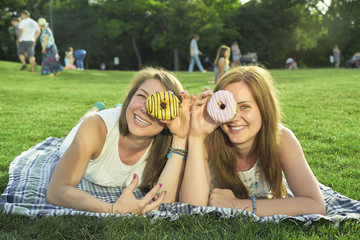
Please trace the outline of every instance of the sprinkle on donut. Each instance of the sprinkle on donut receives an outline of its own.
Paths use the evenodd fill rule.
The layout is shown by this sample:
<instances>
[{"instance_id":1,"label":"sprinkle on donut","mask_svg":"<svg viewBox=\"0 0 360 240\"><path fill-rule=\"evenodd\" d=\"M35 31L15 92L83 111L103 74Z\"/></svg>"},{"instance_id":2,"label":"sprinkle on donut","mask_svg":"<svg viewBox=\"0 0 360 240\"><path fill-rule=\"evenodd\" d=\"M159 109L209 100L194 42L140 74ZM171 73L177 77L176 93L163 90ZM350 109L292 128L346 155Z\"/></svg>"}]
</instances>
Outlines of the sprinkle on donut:
<instances>
[{"instance_id":1,"label":"sprinkle on donut","mask_svg":"<svg viewBox=\"0 0 360 240\"><path fill-rule=\"evenodd\" d=\"M146 103L146 107L149 114L154 117L160 120L171 120L175 118L179 115L180 109L180 102L179 100L173 93L169 92L156 92L147 98Z\"/></svg>"},{"instance_id":2,"label":"sprinkle on donut","mask_svg":"<svg viewBox=\"0 0 360 240\"><path fill-rule=\"evenodd\" d=\"M220 123L225 123L231 121L235 116L237 112L237 105L232 93L228 91L222 90L218 90L220 91L215 92L213 96L212 96L207 104L207 111L210 116L215 122Z\"/></svg>"}]
</instances>

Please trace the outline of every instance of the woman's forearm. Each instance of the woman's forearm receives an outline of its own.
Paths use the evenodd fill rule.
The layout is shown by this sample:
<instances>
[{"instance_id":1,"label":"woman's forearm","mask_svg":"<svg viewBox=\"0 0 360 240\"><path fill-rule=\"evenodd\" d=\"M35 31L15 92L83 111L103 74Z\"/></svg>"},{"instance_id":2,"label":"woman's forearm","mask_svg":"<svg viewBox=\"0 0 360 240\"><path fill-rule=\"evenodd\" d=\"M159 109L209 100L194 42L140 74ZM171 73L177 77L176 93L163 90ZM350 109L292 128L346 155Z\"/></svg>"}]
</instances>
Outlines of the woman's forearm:
<instances>
[{"instance_id":1,"label":"woman's forearm","mask_svg":"<svg viewBox=\"0 0 360 240\"><path fill-rule=\"evenodd\" d=\"M112 204L99 199L92 195L88 193L74 187L70 186L63 185L61 186L53 187L49 187L47 194L47 202L55 205L85 211L97 212L102 213L112 213Z\"/></svg>"},{"instance_id":2,"label":"woman's forearm","mask_svg":"<svg viewBox=\"0 0 360 240\"><path fill-rule=\"evenodd\" d=\"M164 201L164 203L170 203L178 201L178 197L179 189L183 173L184 165L184 157L178 154L172 153L170 158L168 159L166 164L158 180L158 184L162 183L161 191L167 191ZM186 150L186 139L181 139L174 136L171 147L174 149L179 149Z\"/></svg>"},{"instance_id":3,"label":"woman's forearm","mask_svg":"<svg viewBox=\"0 0 360 240\"><path fill-rule=\"evenodd\" d=\"M185 168L184 175L180 191L179 201L199 206L207 206L208 202L209 193L210 187L210 183L207 176L207 172L204 157L204 142L203 138L189 137L188 157Z\"/></svg>"},{"instance_id":4,"label":"woman's forearm","mask_svg":"<svg viewBox=\"0 0 360 240\"><path fill-rule=\"evenodd\" d=\"M323 200L317 200L312 198L306 197L288 197L290 198L272 199L260 199L256 200L257 209L255 214L260 217L276 215L282 214L280 215L296 216L306 214L320 214L325 215L325 205ZM236 202L238 203L234 203L234 207L239 209L243 209L252 212L253 208L251 200L248 199L244 200L243 199Z\"/></svg>"}]
</instances>

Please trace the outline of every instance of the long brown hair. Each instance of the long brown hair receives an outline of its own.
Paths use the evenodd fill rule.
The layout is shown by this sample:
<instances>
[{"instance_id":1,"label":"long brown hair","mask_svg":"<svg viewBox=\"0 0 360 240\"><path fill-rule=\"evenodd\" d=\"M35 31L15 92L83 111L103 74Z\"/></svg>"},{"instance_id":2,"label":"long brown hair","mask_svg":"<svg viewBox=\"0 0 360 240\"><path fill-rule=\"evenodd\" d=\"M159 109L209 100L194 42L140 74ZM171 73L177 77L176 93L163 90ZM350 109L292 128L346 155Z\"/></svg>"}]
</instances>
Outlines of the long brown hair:
<instances>
[{"instance_id":1,"label":"long brown hair","mask_svg":"<svg viewBox=\"0 0 360 240\"><path fill-rule=\"evenodd\" d=\"M226 65L229 64L229 59L226 59L225 57L225 53L227 50L230 51L230 47L229 47L225 45L222 45L218 48L217 55L214 62L214 66L217 66L220 59L221 58L225 58Z\"/></svg>"},{"instance_id":2,"label":"long brown hair","mask_svg":"<svg viewBox=\"0 0 360 240\"><path fill-rule=\"evenodd\" d=\"M128 94L123 102L119 122L119 128L120 132L124 137L130 133L126 119L126 110L128 107L131 100L140 86L148 79L158 79L164 86L168 90L170 90L182 101L180 93L183 89L181 84L175 76L165 70L148 67L139 71L132 80ZM149 191L156 183L164 167L167 160L166 155L172 140L172 135L169 130L165 127L161 132L154 137L149 154L148 158L146 159L146 163L140 188L144 191Z\"/></svg>"},{"instance_id":3,"label":"long brown hair","mask_svg":"<svg viewBox=\"0 0 360 240\"><path fill-rule=\"evenodd\" d=\"M248 66L244 67L238 67L231 70L218 81L215 87L214 92L225 88L226 85L235 82L244 82L252 93L259 109L262 119L262 124L260 129L256 136L252 147L250 151L250 156L257 157L260 162L260 168L263 175L270 188L273 197L278 198L285 197L287 192L282 180L282 170L280 164L279 149L280 137L279 126L281 119L281 112L278 100L273 83L273 79L269 72L261 67L253 66ZM234 146L221 128L217 128L214 132L207 137L206 141L209 152L209 157L215 174L214 179L220 188L231 189L237 198L248 198L249 194L245 186L236 172L236 151Z\"/></svg>"}]
</instances>

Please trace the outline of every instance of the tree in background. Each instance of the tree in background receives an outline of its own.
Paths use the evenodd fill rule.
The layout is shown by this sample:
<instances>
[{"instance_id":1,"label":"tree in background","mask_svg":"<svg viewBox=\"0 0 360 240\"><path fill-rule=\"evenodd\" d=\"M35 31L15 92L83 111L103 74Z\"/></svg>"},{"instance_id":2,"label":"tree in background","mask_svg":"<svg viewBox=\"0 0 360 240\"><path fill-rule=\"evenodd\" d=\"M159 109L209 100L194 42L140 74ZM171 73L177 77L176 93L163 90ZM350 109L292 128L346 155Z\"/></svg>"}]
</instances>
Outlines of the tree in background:
<instances>
[{"instance_id":1,"label":"tree in background","mask_svg":"<svg viewBox=\"0 0 360 240\"><path fill-rule=\"evenodd\" d=\"M174 70L180 70L180 62L182 62L182 70L188 66L189 58L189 43L195 33L201 35L201 49L215 49L220 44L221 36L221 32L223 25L214 7L210 5L208 7L203 1L175 0L171 0L167 1L164 1L164 8L155 17L155 35L151 42L152 49L156 51L162 49L173 57ZM165 58L172 62L170 57Z\"/></svg>"},{"instance_id":2,"label":"tree in background","mask_svg":"<svg viewBox=\"0 0 360 240\"><path fill-rule=\"evenodd\" d=\"M354 53L360 51L360 1L352 0L343 1L341 0L332 0L328 10L324 17L324 27L328 30L327 41L327 45L331 51L332 47L333 49L334 44L338 44L342 51L341 55L347 59L351 57Z\"/></svg>"},{"instance_id":3,"label":"tree in background","mask_svg":"<svg viewBox=\"0 0 360 240\"><path fill-rule=\"evenodd\" d=\"M300 67L330 66L328 58L335 43L339 44L343 57L350 58L353 53L360 51L360 23L360 1L350 0L331 0L274 0L268 1L252 0L243 5L237 0L91 0L52 0L55 38L62 58L67 47L87 49L86 65L90 68L99 68L100 62L105 62L109 69L113 69L113 57L120 57L120 69L137 69L143 65L161 66L170 69L187 69L189 55L189 42L194 33L201 35L200 48L213 60L218 46L222 44L230 45L232 41L237 40L243 53L257 52L260 62L271 68L282 68L287 57L293 57L300 63ZM28 9L35 20L42 16L49 20L49 0L5 0L0 7L0 59L18 61L14 36L14 30L10 25L11 17L18 14L22 9ZM37 47L36 53L39 60L41 53Z\"/></svg>"}]
</instances>

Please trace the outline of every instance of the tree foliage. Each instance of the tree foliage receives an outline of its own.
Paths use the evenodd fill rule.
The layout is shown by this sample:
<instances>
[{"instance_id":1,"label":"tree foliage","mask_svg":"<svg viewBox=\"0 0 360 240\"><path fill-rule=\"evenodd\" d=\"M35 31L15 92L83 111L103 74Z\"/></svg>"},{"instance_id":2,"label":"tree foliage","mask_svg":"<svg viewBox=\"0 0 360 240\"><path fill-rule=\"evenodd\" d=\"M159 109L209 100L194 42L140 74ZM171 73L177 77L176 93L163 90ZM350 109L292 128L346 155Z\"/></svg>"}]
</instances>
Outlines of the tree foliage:
<instances>
[{"instance_id":1,"label":"tree foliage","mask_svg":"<svg viewBox=\"0 0 360 240\"><path fill-rule=\"evenodd\" d=\"M114 57L120 57L120 69L136 69L144 65L161 66L170 69L186 70L189 59L189 43L194 33L200 34L199 48L214 60L217 48L222 44L230 45L234 41L238 41L243 54L250 52L257 52L260 61L269 67L283 67L286 57L292 57L299 61L301 66L329 66L328 57L334 44L339 44L343 59L350 58L354 52L360 51L360 4L358 0L334 0L327 6L328 1L312 0L252 0L243 5L237 0L72 0L4 0L0 8L0 59L17 61L14 28L9 24L12 16L18 16L22 9L28 9L32 14L32 18L36 20L41 16L49 20L49 6L51 1L55 39L62 58L67 47L84 48L89 52L85 62L89 68L98 68L101 62L105 62L109 69L115 68L113 61ZM41 57L38 46L37 51L38 62Z\"/></svg>"}]
</instances>

